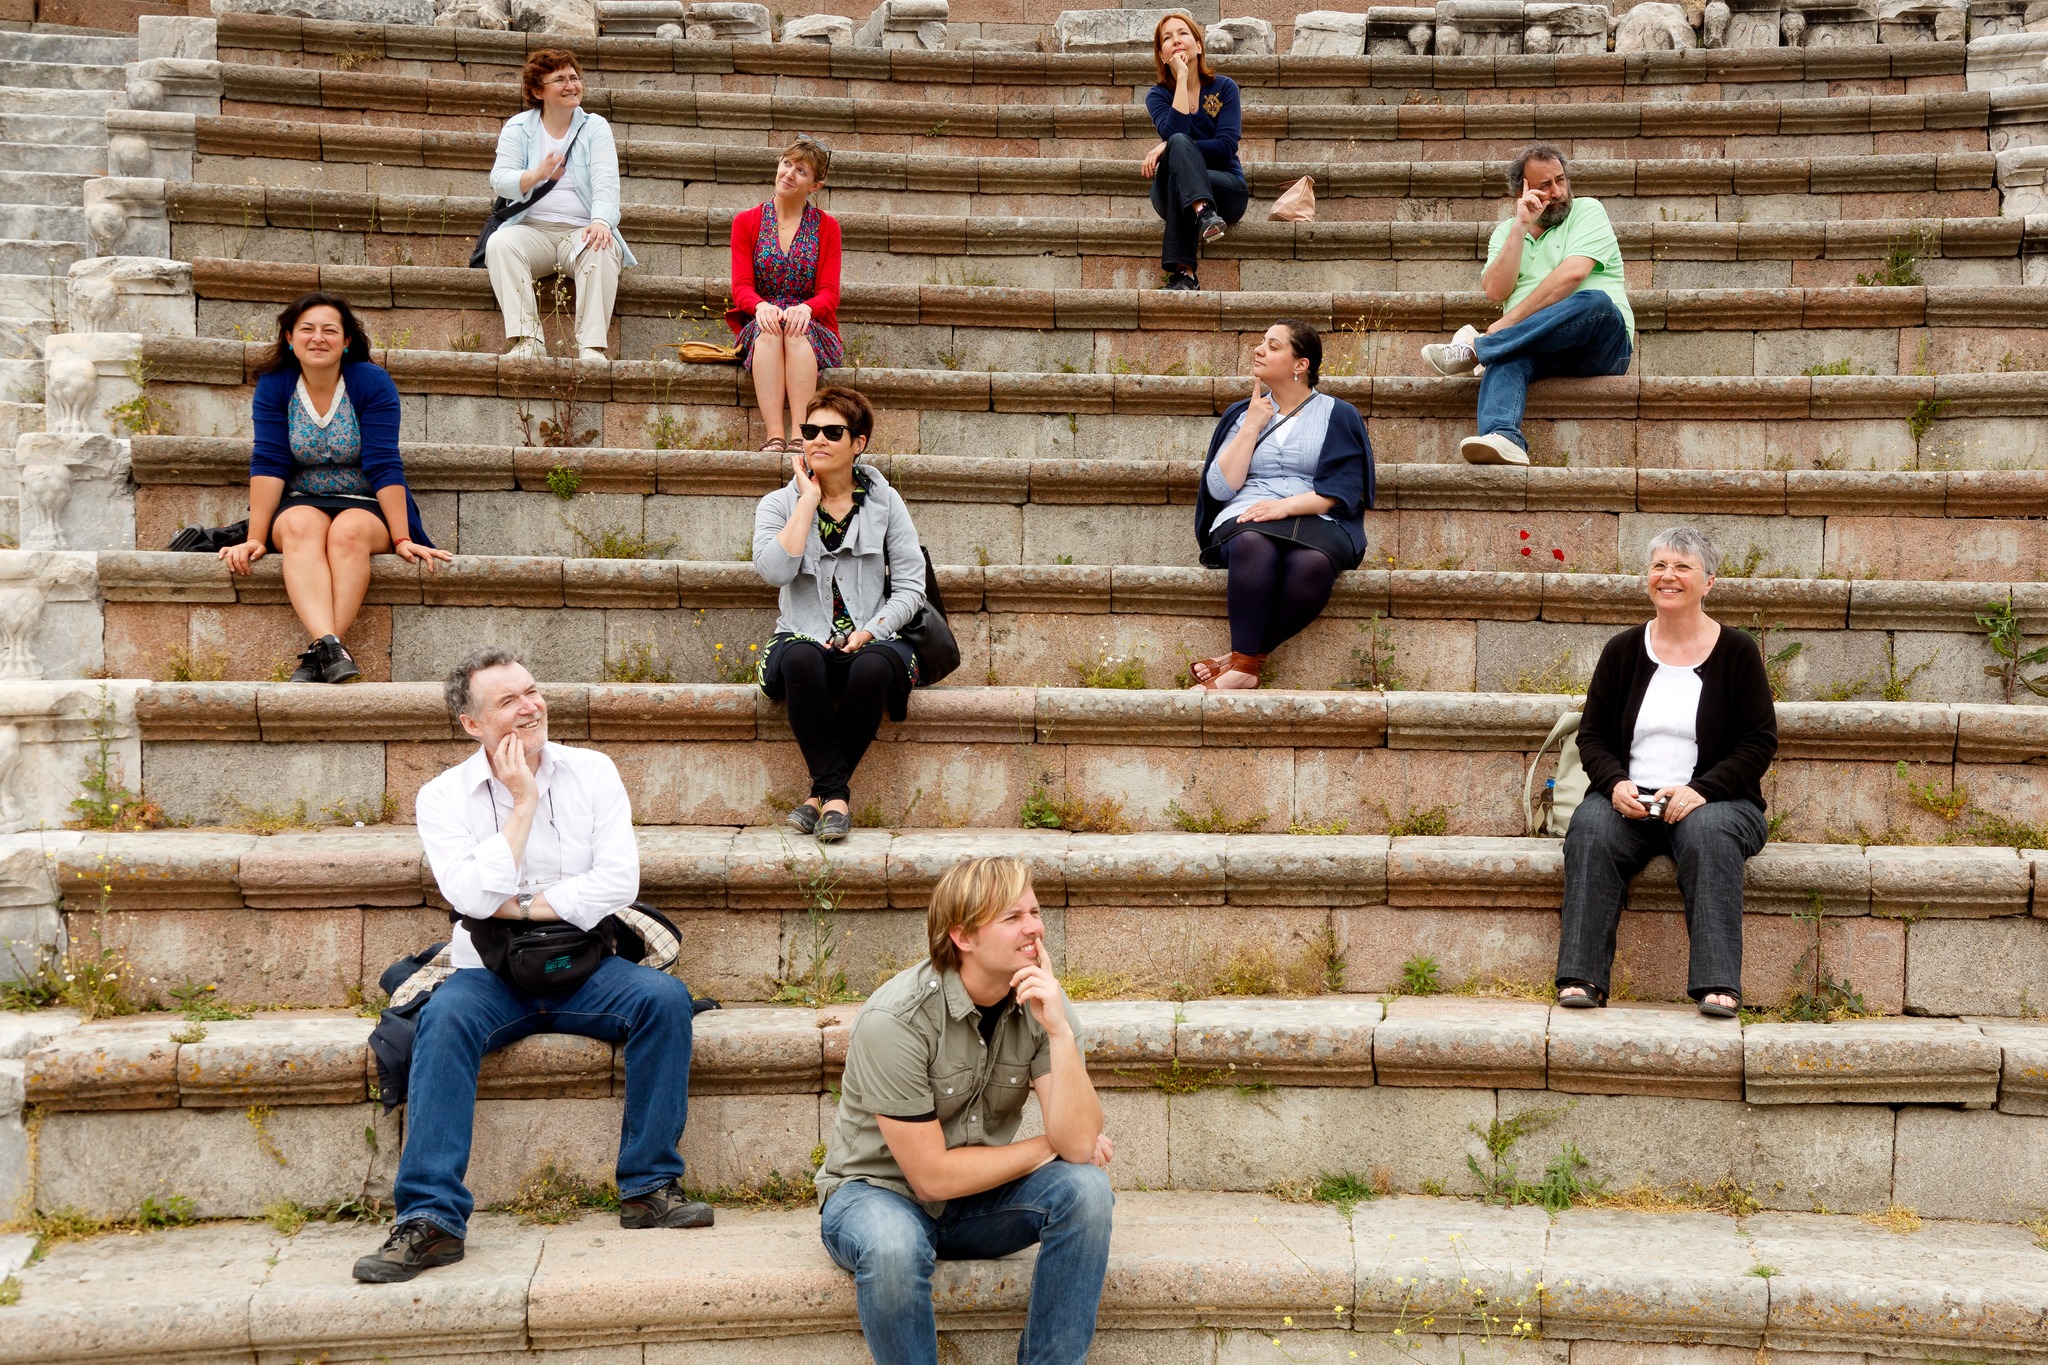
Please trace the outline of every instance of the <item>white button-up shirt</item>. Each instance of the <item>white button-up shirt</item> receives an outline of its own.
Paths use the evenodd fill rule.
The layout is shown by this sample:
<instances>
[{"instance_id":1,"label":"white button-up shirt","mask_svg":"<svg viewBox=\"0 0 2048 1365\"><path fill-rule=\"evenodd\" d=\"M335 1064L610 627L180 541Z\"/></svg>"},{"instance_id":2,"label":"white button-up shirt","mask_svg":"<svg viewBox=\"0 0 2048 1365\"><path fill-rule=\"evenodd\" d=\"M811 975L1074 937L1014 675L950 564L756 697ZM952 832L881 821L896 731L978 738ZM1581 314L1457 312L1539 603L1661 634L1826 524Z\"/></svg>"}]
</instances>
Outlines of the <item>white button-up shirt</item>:
<instances>
[{"instance_id":1,"label":"white button-up shirt","mask_svg":"<svg viewBox=\"0 0 2048 1365\"><path fill-rule=\"evenodd\" d=\"M587 930L638 897L639 866L627 792L612 760L602 752L546 743L535 779L539 803L522 860L515 860L502 830L513 812L513 795L492 775L488 756L481 747L465 762L440 774L421 789L415 802L418 831L442 895L460 915L481 920L493 916L507 899L522 891L541 892L560 919ZM456 968L482 967L466 925L457 923L451 931L450 956Z\"/></svg>"}]
</instances>

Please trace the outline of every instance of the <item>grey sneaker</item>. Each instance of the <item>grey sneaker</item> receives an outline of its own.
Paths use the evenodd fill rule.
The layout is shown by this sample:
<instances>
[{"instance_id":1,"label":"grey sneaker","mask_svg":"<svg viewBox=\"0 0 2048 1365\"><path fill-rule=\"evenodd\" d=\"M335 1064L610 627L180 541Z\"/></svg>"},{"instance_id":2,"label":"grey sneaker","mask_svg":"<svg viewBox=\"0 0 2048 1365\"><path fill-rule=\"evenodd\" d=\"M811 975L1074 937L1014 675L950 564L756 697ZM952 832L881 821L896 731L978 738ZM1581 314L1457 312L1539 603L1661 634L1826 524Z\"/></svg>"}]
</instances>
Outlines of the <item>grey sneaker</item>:
<instances>
[{"instance_id":1,"label":"grey sneaker","mask_svg":"<svg viewBox=\"0 0 2048 1365\"><path fill-rule=\"evenodd\" d=\"M397 1224L378 1250L358 1260L353 1267L353 1279L366 1283L394 1283L408 1281L424 1270L460 1261L464 1255L464 1241L424 1220L414 1219Z\"/></svg>"},{"instance_id":2,"label":"grey sneaker","mask_svg":"<svg viewBox=\"0 0 2048 1365\"><path fill-rule=\"evenodd\" d=\"M1422 348L1422 357L1437 374L1448 377L1469 374L1480 368L1474 347L1478 336L1476 328L1468 325L1459 329L1450 342L1427 345Z\"/></svg>"},{"instance_id":3,"label":"grey sneaker","mask_svg":"<svg viewBox=\"0 0 2048 1365\"><path fill-rule=\"evenodd\" d=\"M1469 436L1461 442L1460 452L1466 462L1479 465L1504 465L1527 466L1529 462L1527 452L1509 438L1498 434Z\"/></svg>"},{"instance_id":4,"label":"grey sneaker","mask_svg":"<svg viewBox=\"0 0 2048 1365\"><path fill-rule=\"evenodd\" d=\"M620 1226L627 1229L712 1227L716 1211L709 1204L689 1199L678 1182L672 1179L665 1185L648 1193L622 1202L620 1208Z\"/></svg>"}]
</instances>

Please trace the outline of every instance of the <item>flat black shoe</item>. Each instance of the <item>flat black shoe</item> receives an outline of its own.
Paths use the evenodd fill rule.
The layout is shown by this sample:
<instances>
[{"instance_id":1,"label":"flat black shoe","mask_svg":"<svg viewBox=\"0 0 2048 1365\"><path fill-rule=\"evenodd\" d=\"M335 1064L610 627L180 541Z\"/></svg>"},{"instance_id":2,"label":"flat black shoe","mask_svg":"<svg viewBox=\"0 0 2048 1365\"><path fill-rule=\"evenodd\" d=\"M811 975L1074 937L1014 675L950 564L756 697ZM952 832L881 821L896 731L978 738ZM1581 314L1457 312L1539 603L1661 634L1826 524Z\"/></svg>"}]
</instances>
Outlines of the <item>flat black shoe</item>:
<instances>
[{"instance_id":1,"label":"flat black shoe","mask_svg":"<svg viewBox=\"0 0 2048 1365\"><path fill-rule=\"evenodd\" d=\"M1703 1000L1696 1003L1699 1013L1704 1016L1714 1018L1736 1018L1739 1014L1739 1006L1731 1006Z\"/></svg>"},{"instance_id":2,"label":"flat black shoe","mask_svg":"<svg viewBox=\"0 0 2048 1365\"><path fill-rule=\"evenodd\" d=\"M314 641L298 657L298 664L287 680L296 683L313 683L322 681L320 658L321 651L319 641Z\"/></svg>"},{"instance_id":3,"label":"flat black shoe","mask_svg":"<svg viewBox=\"0 0 2048 1365\"><path fill-rule=\"evenodd\" d=\"M820 817L820 807L805 803L797 806L790 811L785 818L785 824L802 834L809 835L815 833Z\"/></svg>"},{"instance_id":4,"label":"flat black shoe","mask_svg":"<svg viewBox=\"0 0 2048 1365\"><path fill-rule=\"evenodd\" d=\"M851 820L848 812L838 811L822 812L815 827L815 836L820 843L835 842L845 839L851 828Z\"/></svg>"},{"instance_id":5,"label":"flat black shoe","mask_svg":"<svg viewBox=\"0 0 2048 1365\"><path fill-rule=\"evenodd\" d=\"M1161 288L1167 291L1199 291L1201 287L1197 278L1194 274L1186 272L1175 272L1172 276Z\"/></svg>"},{"instance_id":6,"label":"flat black shoe","mask_svg":"<svg viewBox=\"0 0 2048 1365\"><path fill-rule=\"evenodd\" d=\"M1583 1009L1606 1008L1607 996L1605 990L1579 982L1569 982L1559 990L1578 990L1584 993L1577 995L1565 995L1560 992L1558 1003L1561 1007L1571 1009Z\"/></svg>"},{"instance_id":7,"label":"flat black shoe","mask_svg":"<svg viewBox=\"0 0 2048 1365\"><path fill-rule=\"evenodd\" d=\"M329 634L315 644L320 651L321 680L330 684L343 684L357 681L362 677L361 671L345 647L336 636Z\"/></svg>"},{"instance_id":8,"label":"flat black shoe","mask_svg":"<svg viewBox=\"0 0 2048 1365\"><path fill-rule=\"evenodd\" d=\"M1197 218L1200 241L1206 245L1221 239L1226 235L1227 223L1212 207L1200 213Z\"/></svg>"},{"instance_id":9,"label":"flat black shoe","mask_svg":"<svg viewBox=\"0 0 2048 1365\"><path fill-rule=\"evenodd\" d=\"M377 1251L358 1260L353 1267L353 1279L366 1283L394 1283L408 1281L424 1270L461 1261L464 1255L464 1241L423 1220L415 1219L397 1224Z\"/></svg>"},{"instance_id":10,"label":"flat black shoe","mask_svg":"<svg viewBox=\"0 0 2048 1365\"><path fill-rule=\"evenodd\" d=\"M712 1227L716 1211L709 1204L689 1199L678 1182L673 1180L651 1192L622 1202L620 1208L620 1226L627 1229Z\"/></svg>"}]
</instances>

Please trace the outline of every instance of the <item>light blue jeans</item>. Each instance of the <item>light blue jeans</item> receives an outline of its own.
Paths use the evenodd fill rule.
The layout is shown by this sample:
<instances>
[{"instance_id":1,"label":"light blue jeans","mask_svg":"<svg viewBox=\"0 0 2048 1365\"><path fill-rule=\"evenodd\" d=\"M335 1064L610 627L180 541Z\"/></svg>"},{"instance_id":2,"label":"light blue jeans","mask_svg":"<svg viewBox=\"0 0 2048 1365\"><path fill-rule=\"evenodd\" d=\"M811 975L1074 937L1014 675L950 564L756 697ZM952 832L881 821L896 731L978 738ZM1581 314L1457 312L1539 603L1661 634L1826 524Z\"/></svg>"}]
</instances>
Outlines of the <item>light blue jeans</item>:
<instances>
[{"instance_id":1,"label":"light blue jeans","mask_svg":"<svg viewBox=\"0 0 2048 1365\"><path fill-rule=\"evenodd\" d=\"M941 1217L931 1218L920 1204L896 1192L862 1182L846 1183L833 1192L822 1210L821 1235L832 1260L855 1276L858 1314L875 1365L937 1365L939 1355L931 1286L936 1260L1000 1258L1038 1243L1028 1316L1017 1351L1018 1365L1082 1365L1090 1350L1107 1262L1114 1200L1106 1173L1100 1167L1055 1160L1021 1179L989 1191L949 1201Z\"/></svg>"},{"instance_id":2,"label":"light blue jeans","mask_svg":"<svg viewBox=\"0 0 2048 1365\"><path fill-rule=\"evenodd\" d=\"M420 1011L408 1084L404 1146L393 1185L396 1220L423 1219L461 1238L474 1202L464 1182L472 1142L478 1073L483 1057L523 1037L548 1031L625 1042L626 1093L616 1177L622 1199L649 1193L684 1174L677 1144L685 1124L693 1021L693 1000L683 981L655 969L609 956L579 989L565 997L535 997L519 991L485 968L460 969L439 985Z\"/></svg>"},{"instance_id":3,"label":"light blue jeans","mask_svg":"<svg viewBox=\"0 0 2048 1365\"><path fill-rule=\"evenodd\" d=\"M1583 377L1626 374L1632 354L1632 343L1619 311L1605 292L1596 288L1582 288L1519 323L1479 337L1474 350L1486 370L1481 377L1477 411L1480 434L1502 434L1526 450L1528 443L1520 428L1530 383L1550 377Z\"/></svg>"}]
</instances>

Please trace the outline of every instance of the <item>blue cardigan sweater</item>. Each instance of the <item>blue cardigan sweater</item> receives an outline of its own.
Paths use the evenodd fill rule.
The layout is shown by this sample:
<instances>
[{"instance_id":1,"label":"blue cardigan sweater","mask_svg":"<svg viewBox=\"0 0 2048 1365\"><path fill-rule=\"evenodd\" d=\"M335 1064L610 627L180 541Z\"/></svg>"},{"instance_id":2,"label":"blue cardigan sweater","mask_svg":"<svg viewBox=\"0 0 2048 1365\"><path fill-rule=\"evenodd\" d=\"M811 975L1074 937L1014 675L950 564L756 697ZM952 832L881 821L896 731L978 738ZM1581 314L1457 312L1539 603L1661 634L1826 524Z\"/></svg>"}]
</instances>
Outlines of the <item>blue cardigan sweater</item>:
<instances>
[{"instance_id":1,"label":"blue cardigan sweater","mask_svg":"<svg viewBox=\"0 0 2048 1365\"><path fill-rule=\"evenodd\" d=\"M1329 514L1352 546L1352 559L1342 568L1355 569L1362 560L1366 546L1362 512L1374 506L1376 489L1373 455L1363 420L1354 405L1340 399L1333 404L1324 444L1312 481L1314 493L1336 501ZM1211 526L1225 505L1208 492L1208 472L1223 446L1225 434L1250 402L1240 399L1223 413L1213 433L1198 485L1195 518L1196 538L1206 567L1222 567L1221 559L1211 559L1212 539Z\"/></svg>"},{"instance_id":2,"label":"blue cardigan sweater","mask_svg":"<svg viewBox=\"0 0 2048 1365\"><path fill-rule=\"evenodd\" d=\"M1202 153L1208 168L1244 177L1237 151L1243 125L1239 89L1230 77L1218 75L1203 84L1202 96L1194 113L1185 115L1173 109L1174 87L1157 83L1146 92L1147 108L1161 141L1177 134L1187 134Z\"/></svg>"},{"instance_id":3,"label":"blue cardigan sweater","mask_svg":"<svg viewBox=\"0 0 2048 1365\"><path fill-rule=\"evenodd\" d=\"M363 472L373 490L407 486L399 449L400 397L393 381L381 367L365 361L343 364L342 378L358 420L362 441L361 461ZM293 399L300 374L295 368L266 374L256 382L253 401L254 434L250 467L251 477L266 476L289 481L296 468L289 441L288 406ZM430 547L415 500L407 488L409 536L418 545Z\"/></svg>"}]
</instances>

